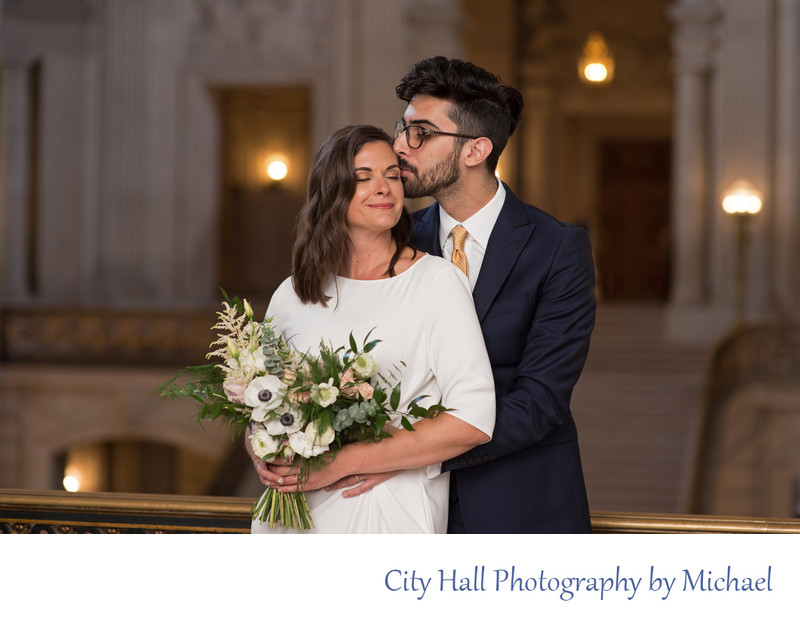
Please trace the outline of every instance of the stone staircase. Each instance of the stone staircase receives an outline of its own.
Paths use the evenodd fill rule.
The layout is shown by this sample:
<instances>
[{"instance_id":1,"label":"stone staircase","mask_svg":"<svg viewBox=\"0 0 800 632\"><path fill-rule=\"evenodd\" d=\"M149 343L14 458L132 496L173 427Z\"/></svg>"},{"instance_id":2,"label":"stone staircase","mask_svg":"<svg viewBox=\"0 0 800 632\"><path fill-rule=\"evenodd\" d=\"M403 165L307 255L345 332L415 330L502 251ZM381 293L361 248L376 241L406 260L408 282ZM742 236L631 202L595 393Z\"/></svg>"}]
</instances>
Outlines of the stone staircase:
<instances>
[{"instance_id":1,"label":"stone staircase","mask_svg":"<svg viewBox=\"0 0 800 632\"><path fill-rule=\"evenodd\" d=\"M601 304L598 308L596 326L586 366L573 394L572 409L578 426L585 477L592 511L685 512L694 455L695 439L701 416L708 347L670 341L664 337L665 307L659 304Z\"/></svg>"}]
</instances>

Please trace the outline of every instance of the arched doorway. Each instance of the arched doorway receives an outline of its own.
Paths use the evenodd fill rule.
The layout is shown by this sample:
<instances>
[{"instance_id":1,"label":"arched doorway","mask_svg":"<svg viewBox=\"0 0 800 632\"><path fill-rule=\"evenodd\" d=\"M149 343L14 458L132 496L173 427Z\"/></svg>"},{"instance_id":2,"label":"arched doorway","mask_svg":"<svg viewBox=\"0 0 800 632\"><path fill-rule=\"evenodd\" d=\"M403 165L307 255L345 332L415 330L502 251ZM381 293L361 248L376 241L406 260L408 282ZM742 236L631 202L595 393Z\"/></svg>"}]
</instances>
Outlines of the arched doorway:
<instances>
[{"instance_id":1,"label":"arched doorway","mask_svg":"<svg viewBox=\"0 0 800 632\"><path fill-rule=\"evenodd\" d=\"M55 457L53 489L60 489L75 485L70 491L173 494L204 495L215 476L218 460L174 445L153 441L128 439L93 443L69 447Z\"/></svg>"}]
</instances>

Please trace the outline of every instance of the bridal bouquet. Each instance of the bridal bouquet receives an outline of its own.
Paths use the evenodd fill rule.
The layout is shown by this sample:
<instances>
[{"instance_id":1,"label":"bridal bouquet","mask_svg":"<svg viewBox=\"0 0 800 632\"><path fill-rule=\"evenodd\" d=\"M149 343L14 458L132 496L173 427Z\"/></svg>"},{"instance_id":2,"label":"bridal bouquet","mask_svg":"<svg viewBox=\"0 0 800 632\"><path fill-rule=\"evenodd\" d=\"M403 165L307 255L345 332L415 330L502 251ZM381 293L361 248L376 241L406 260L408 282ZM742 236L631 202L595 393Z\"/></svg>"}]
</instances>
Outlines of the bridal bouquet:
<instances>
[{"instance_id":1,"label":"bridal bouquet","mask_svg":"<svg viewBox=\"0 0 800 632\"><path fill-rule=\"evenodd\" d=\"M393 413L398 415L404 428L414 430L408 418L432 417L446 409L440 405L421 407L419 397L410 403L405 414L397 411L401 394L399 381L392 388L380 373L370 351L381 341L365 339L360 348L351 334L347 345L336 348L322 343L316 353L297 354L274 330L269 317L262 321L256 320L249 302L230 298L224 293L223 307L213 328L220 331L207 356L212 363L186 368L161 387L161 397L194 399L198 404L198 421L216 419L228 425L238 434L246 432L254 453L263 461L272 462L279 458L288 463L298 461L300 465L300 487L312 468L323 466L344 444L366 440L378 441L392 436L383 429ZM267 487L253 505L252 515L261 522L297 529L312 529L314 524L303 492L282 493ZM181 384L181 378L188 373L193 377Z\"/></svg>"}]
</instances>

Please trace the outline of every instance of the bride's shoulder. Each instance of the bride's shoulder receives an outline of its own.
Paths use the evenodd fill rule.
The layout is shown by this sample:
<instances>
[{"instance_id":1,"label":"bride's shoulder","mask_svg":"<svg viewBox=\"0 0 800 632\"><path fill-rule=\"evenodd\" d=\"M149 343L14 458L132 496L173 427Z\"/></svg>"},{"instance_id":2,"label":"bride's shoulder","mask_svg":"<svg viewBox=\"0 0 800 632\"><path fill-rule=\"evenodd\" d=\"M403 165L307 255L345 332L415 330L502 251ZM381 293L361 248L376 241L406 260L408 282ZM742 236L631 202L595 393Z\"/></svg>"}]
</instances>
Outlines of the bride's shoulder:
<instances>
[{"instance_id":1,"label":"bride's shoulder","mask_svg":"<svg viewBox=\"0 0 800 632\"><path fill-rule=\"evenodd\" d=\"M395 273L398 274L404 272L419 262L419 261L427 255L424 252L407 247L404 249L395 265Z\"/></svg>"}]
</instances>

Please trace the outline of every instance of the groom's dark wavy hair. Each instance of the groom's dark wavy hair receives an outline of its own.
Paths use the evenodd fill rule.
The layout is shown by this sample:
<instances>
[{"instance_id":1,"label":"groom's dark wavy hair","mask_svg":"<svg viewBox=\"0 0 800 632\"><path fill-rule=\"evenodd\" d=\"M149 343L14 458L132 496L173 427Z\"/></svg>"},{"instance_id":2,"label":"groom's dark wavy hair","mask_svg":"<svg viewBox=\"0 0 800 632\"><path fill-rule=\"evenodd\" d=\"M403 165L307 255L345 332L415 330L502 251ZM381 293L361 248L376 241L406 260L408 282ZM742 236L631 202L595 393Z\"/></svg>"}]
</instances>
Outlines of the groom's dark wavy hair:
<instances>
[{"instance_id":1,"label":"groom's dark wavy hair","mask_svg":"<svg viewBox=\"0 0 800 632\"><path fill-rule=\"evenodd\" d=\"M326 307L330 296L325 295L325 288L330 275L345 274L349 271L353 247L347 228L347 213L349 205L355 194L357 182L354 167L355 156L367 143L384 142L391 148L394 140L384 131L371 125L350 125L335 131L322 145L315 156L310 173L307 188L307 199L298 216L295 227L296 236L292 256L292 282L296 294L303 303L319 303ZM395 276L395 266L404 248L410 244L412 220L405 206L399 221L391 230L396 249L386 272L390 276Z\"/></svg>"},{"instance_id":2,"label":"groom's dark wavy hair","mask_svg":"<svg viewBox=\"0 0 800 632\"><path fill-rule=\"evenodd\" d=\"M469 62L437 56L417 62L396 88L396 94L403 101L410 102L415 96L426 95L446 100L452 103L447 115L457 126L458 133L470 136L490 138L494 148L485 163L490 172L494 172L501 154L519 122L524 103L521 93L514 87L503 84L498 76Z\"/></svg>"}]
</instances>

